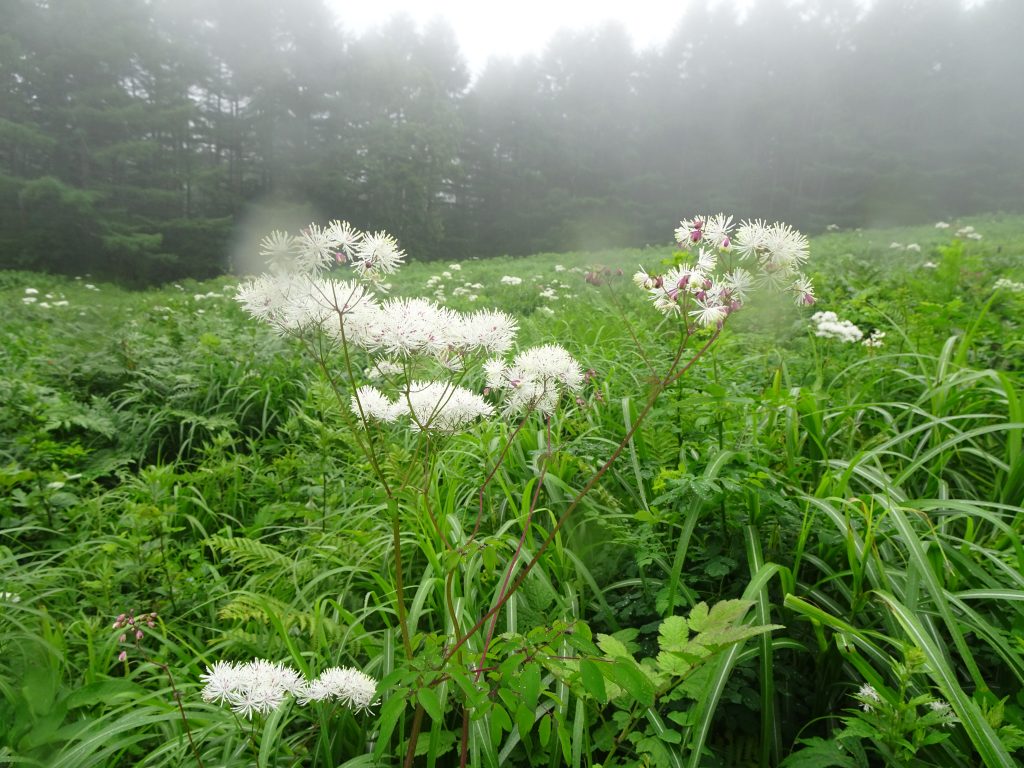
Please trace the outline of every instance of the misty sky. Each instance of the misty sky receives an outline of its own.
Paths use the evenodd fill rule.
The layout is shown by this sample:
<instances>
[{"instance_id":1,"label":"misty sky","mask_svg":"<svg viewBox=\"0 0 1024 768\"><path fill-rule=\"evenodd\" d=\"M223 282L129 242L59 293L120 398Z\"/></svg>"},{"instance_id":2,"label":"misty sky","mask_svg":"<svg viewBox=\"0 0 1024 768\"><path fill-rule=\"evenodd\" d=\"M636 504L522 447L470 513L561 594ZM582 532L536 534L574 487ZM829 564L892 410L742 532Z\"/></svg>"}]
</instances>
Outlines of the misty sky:
<instances>
[{"instance_id":1,"label":"misty sky","mask_svg":"<svg viewBox=\"0 0 1024 768\"><path fill-rule=\"evenodd\" d=\"M616 20L624 24L638 50L660 45L665 41L688 6L702 7L730 3L735 6L740 17L758 0L521 0L503 3L483 3L478 0L376 0L370 3L347 0L328 0L346 30L359 33L385 22L397 14L407 14L422 25L437 17L447 18L459 41L461 52L473 74L480 74L490 57L515 58L528 54L541 53L553 34L560 28L580 29L594 26L608 20ZM982 4L988 0L962 0L966 8ZM887 0L860 0L866 8Z\"/></svg>"}]
</instances>

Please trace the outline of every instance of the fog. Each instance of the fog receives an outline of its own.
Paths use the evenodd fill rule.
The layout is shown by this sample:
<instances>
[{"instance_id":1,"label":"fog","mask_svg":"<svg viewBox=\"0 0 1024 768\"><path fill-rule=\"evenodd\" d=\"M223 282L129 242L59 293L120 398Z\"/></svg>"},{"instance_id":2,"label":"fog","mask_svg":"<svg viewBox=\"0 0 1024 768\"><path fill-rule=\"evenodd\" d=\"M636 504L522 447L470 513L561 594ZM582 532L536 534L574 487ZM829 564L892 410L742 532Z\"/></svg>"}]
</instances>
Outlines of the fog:
<instances>
[{"instance_id":1,"label":"fog","mask_svg":"<svg viewBox=\"0 0 1024 768\"><path fill-rule=\"evenodd\" d=\"M325 1L207 0L4 0L0 57L0 267L106 275L137 283L213 275L231 267L232 243L245 243L262 224L310 217L347 219L362 229L388 229L414 258L454 258L663 243L682 215L723 210L735 215L785 219L808 231L922 222L1024 208L1023 2L962 3L957 0L758 0L738 15L734 4L691 2L660 46L637 49L624 23L582 19L580 28L551 31L539 54L493 60L472 77L452 24L401 17L353 32Z\"/></svg>"}]
</instances>

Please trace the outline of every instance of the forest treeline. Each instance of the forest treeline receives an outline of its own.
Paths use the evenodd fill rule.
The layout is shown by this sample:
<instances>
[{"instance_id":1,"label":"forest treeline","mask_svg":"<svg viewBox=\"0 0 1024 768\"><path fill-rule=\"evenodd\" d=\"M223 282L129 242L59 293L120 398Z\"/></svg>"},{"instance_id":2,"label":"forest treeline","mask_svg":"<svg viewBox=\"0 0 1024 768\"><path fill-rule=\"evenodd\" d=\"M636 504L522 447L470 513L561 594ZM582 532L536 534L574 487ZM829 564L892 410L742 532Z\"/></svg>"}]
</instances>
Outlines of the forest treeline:
<instances>
[{"instance_id":1,"label":"forest treeline","mask_svg":"<svg viewBox=\"0 0 1024 768\"><path fill-rule=\"evenodd\" d=\"M416 258L457 258L664 242L682 212L715 210L782 218L806 229L898 223L1024 207L1023 2L995 0L966 11L958 0L879 0L868 10L856 0L760 0L741 24L727 2L708 10L692 2L662 49L636 52L621 25L556 33L541 56L492 63L472 82L451 28L441 21L421 28L403 16L362 35L351 34L319 0L0 0L0 266L94 275L136 283L209 276L229 268L230 240L246 216L265 226L290 213L295 221L341 217L364 229L388 229Z\"/></svg>"}]
</instances>

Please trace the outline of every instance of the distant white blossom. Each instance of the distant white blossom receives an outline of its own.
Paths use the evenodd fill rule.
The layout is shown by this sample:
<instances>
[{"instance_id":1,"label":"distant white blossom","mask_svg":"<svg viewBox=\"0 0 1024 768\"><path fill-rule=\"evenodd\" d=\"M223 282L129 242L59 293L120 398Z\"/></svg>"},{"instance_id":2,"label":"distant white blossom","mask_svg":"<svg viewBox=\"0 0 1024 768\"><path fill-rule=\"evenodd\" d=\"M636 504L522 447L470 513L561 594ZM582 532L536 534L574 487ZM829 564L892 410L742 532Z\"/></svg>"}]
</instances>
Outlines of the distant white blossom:
<instances>
[{"instance_id":1,"label":"distant white blossom","mask_svg":"<svg viewBox=\"0 0 1024 768\"><path fill-rule=\"evenodd\" d=\"M861 342L863 346L871 348L878 348L884 346L884 340L886 333L882 331L875 329Z\"/></svg>"},{"instance_id":2,"label":"distant white blossom","mask_svg":"<svg viewBox=\"0 0 1024 768\"><path fill-rule=\"evenodd\" d=\"M1015 293L1020 293L1024 292L1024 283L1011 280L1007 278L998 278L993 287L993 290L998 290L1003 289Z\"/></svg>"},{"instance_id":3,"label":"distant white blossom","mask_svg":"<svg viewBox=\"0 0 1024 768\"><path fill-rule=\"evenodd\" d=\"M908 251L916 252L920 253L922 249L918 243L908 243L905 249Z\"/></svg>"},{"instance_id":4,"label":"distant white blossom","mask_svg":"<svg viewBox=\"0 0 1024 768\"><path fill-rule=\"evenodd\" d=\"M520 285L523 281L521 277L505 275L500 279L500 283L504 285L516 286Z\"/></svg>"},{"instance_id":5,"label":"distant white blossom","mask_svg":"<svg viewBox=\"0 0 1024 768\"><path fill-rule=\"evenodd\" d=\"M937 229L946 229L950 228L950 223L943 221L937 221L934 226Z\"/></svg>"},{"instance_id":6,"label":"distant white blossom","mask_svg":"<svg viewBox=\"0 0 1024 768\"><path fill-rule=\"evenodd\" d=\"M840 340L845 343L859 342L863 337L862 330L848 320L840 320L834 311L818 311L811 317L815 328L815 336Z\"/></svg>"}]
</instances>

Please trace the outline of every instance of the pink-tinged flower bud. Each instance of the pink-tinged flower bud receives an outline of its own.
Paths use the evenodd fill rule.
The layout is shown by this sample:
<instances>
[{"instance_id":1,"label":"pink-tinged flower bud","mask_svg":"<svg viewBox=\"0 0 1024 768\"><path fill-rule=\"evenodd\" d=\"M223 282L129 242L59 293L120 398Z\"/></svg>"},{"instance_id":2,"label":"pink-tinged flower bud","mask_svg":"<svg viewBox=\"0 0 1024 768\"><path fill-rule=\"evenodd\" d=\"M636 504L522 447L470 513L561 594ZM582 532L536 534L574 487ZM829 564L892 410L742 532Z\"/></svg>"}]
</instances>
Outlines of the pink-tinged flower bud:
<instances>
[{"instance_id":1,"label":"pink-tinged flower bud","mask_svg":"<svg viewBox=\"0 0 1024 768\"><path fill-rule=\"evenodd\" d=\"M730 312L735 312L742 308L742 303L738 300L734 300L731 301L729 306Z\"/></svg>"},{"instance_id":2,"label":"pink-tinged flower bud","mask_svg":"<svg viewBox=\"0 0 1024 768\"><path fill-rule=\"evenodd\" d=\"M679 279L677 283L677 289L685 289L688 284L690 279L690 275L686 274Z\"/></svg>"},{"instance_id":3,"label":"pink-tinged flower bud","mask_svg":"<svg viewBox=\"0 0 1024 768\"><path fill-rule=\"evenodd\" d=\"M654 288L662 288L664 284L664 280L663 276L659 275L654 280Z\"/></svg>"},{"instance_id":4,"label":"pink-tinged flower bud","mask_svg":"<svg viewBox=\"0 0 1024 768\"><path fill-rule=\"evenodd\" d=\"M144 636L142 631L141 630L137 630L135 634L136 641L137 640L141 640Z\"/></svg>"},{"instance_id":5,"label":"pink-tinged flower bud","mask_svg":"<svg viewBox=\"0 0 1024 768\"><path fill-rule=\"evenodd\" d=\"M713 284L712 280L707 278L704 281L703 286L705 290L708 290L712 288Z\"/></svg>"},{"instance_id":6,"label":"pink-tinged flower bud","mask_svg":"<svg viewBox=\"0 0 1024 768\"><path fill-rule=\"evenodd\" d=\"M703 290L696 292L695 297L700 301L705 301L707 297L706 292Z\"/></svg>"},{"instance_id":7,"label":"pink-tinged flower bud","mask_svg":"<svg viewBox=\"0 0 1024 768\"><path fill-rule=\"evenodd\" d=\"M122 650L118 656L118 662L122 662L126 661L127 657L127 652L123 650Z\"/></svg>"},{"instance_id":8,"label":"pink-tinged flower bud","mask_svg":"<svg viewBox=\"0 0 1024 768\"><path fill-rule=\"evenodd\" d=\"M722 249L727 249L731 247L731 239L726 235L723 239L721 246Z\"/></svg>"},{"instance_id":9,"label":"pink-tinged flower bud","mask_svg":"<svg viewBox=\"0 0 1024 768\"><path fill-rule=\"evenodd\" d=\"M809 306L815 304L816 300L814 296L809 293L805 293L802 298L802 304Z\"/></svg>"},{"instance_id":10,"label":"pink-tinged flower bud","mask_svg":"<svg viewBox=\"0 0 1024 768\"><path fill-rule=\"evenodd\" d=\"M700 229L695 229L690 232L690 238L691 242L696 243L700 241L702 237L702 233Z\"/></svg>"},{"instance_id":11,"label":"pink-tinged flower bud","mask_svg":"<svg viewBox=\"0 0 1024 768\"><path fill-rule=\"evenodd\" d=\"M118 641L120 643L125 643L126 641L126 635L127 634L123 633L119 636Z\"/></svg>"},{"instance_id":12,"label":"pink-tinged flower bud","mask_svg":"<svg viewBox=\"0 0 1024 768\"><path fill-rule=\"evenodd\" d=\"M700 218L693 220L693 227L697 230L702 230L704 223Z\"/></svg>"}]
</instances>

